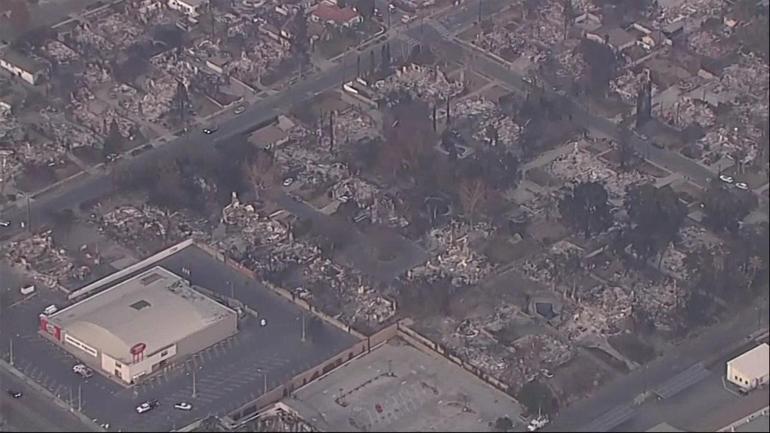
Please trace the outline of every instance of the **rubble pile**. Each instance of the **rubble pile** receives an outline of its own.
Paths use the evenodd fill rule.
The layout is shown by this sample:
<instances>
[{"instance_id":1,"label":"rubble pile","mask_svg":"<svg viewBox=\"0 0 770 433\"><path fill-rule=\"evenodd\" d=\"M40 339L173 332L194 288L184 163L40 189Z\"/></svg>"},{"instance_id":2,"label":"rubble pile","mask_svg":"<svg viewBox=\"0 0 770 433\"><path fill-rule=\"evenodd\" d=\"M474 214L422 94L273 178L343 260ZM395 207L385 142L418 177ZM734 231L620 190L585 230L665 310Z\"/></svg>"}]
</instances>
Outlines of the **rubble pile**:
<instances>
[{"instance_id":1,"label":"rubble pile","mask_svg":"<svg viewBox=\"0 0 770 433\"><path fill-rule=\"evenodd\" d=\"M81 52L87 55L102 53L107 54L112 53L114 49L114 45L103 36L93 31L89 23L85 22L81 22L75 27L74 27L69 35L71 41L63 41L70 46L73 46Z\"/></svg>"},{"instance_id":2,"label":"rubble pile","mask_svg":"<svg viewBox=\"0 0 770 433\"><path fill-rule=\"evenodd\" d=\"M550 164L550 170L552 174L566 182L581 182L596 181L603 182L611 199L623 199L627 186L650 182L652 177L634 170L619 172L612 170L606 163L589 152L581 149L578 141L573 141L574 150L559 157Z\"/></svg>"},{"instance_id":3,"label":"rubble pile","mask_svg":"<svg viewBox=\"0 0 770 433\"><path fill-rule=\"evenodd\" d=\"M201 238L206 238L205 221L193 218L182 212L173 212L149 205L144 205L140 208L128 205L117 207L103 215L95 214L91 215L93 222L98 225L100 230L106 233L120 243L136 250L143 251L148 242L162 240L164 244L174 243L193 236Z\"/></svg>"},{"instance_id":4,"label":"rubble pile","mask_svg":"<svg viewBox=\"0 0 770 433\"><path fill-rule=\"evenodd\" d=\"M309 295L318 300L324 291L327 297L330 293L336 300L341 307L338 317L342 322L350 325L363 320L372 323L382 323L394 315L396 311L396 303L381 296L369 285L358 271L335 263L328 259L319 257L305 266L303 274L309 290Z\"/></svg>"},{"instance_id":5,"label":"rubble pile","mask_svg":"<svg viewBox=\"0 0 770 433\"><path fill-rule=\"evenodd\" d=\"M110 127L114 121L117 126L121 136L125 138L131 137L134 131L137 127L132 121L121 116L113 108L108 108L98 113L91 112L91 105L77 102L72 103L73 109L73 118L81 124L100 135L105 136L109 135Z\"/></svg>"},{"instance_id":6,"label":"rubble pile","mask_svg":"<svg viewBox=\"0 0 770 433\"><path fill-rule=\"evenodd\" d=\"M31 274L35 280L51 288L55 287L62 281L66 280L75 267L73 263L63 250L55 247L51 230L42 233L36 234L22 240L10 242L2 251L4 255L14 267L18 267Z\"/></svg>"},{"instance_id":7,"label":"rubble pile","mask_svg":"<svg viewBox=\"0 0 770 433\"><path fill-rule=\"evenodd\" d=\"M704 128L709 128L715 125L716 121L716 116L711 107L705 102L687 97L686 95L681 97L674 107L664 107L660 105L653 106L654 115L662 119L671 125L678 128L684 128L693 124L697 124Z\"/></svg>"},{"instance_id":8,"label":"rubble pile","mask_svg":"<svg viewBox=\"0 0 770 433\"><path fill-rule=\"evenodd\" d=\"M45 56L59 64L65 65L78 60L81 57L75 51L63 43L56 40L49 40L42 46L42 50Z\"/></svg>"},{"instance_id":9,"label":"rubble pile","mask_svg":"<svg viewBox=\"0 0 770 433\"><path fill-rule=\"evenodd\" d=\"M449 81L445 74L437 66L427 67L412 64L404 66L388 77L375 83L374 87L382 98L392 94L406 93L413 97L432 103L443 101L462 92L464 87L463 83L455 81Z\"/></svg>"},{"instance_id":10,"label":"rubble pile","mask_svg":"<svg viewBox=\"0 0 770 433\"><path fill-rule=\"evenodd\" d=\"M365 113L355 109L350 109L336 115L334 119L334 125L335 137L337 142L356 142L365 138L373 138L377 136L378 132L375 124L371 117Z\"/></svg>"},{"instance_id":11,"label":"rubble pile","mask_svg":"<svg viewBox=\"0 0 770 433\"><path fill-rule=\"evenodd\" d=\"M446 226L432 229L427 238L426 243L431 249L441 251L436 256L424 264L409 270L406 276L410 279L422 279L432 282L448 277L454 286L463 286L476 284L492 271L492 266L485 256L478 253L470 247L471 243L487 239L492 231L492 227L485 223L470 224L458 221L454 221Z\"/></svg>"},{"instance_id":12,"label":"rubble pile","mask_svg":"<svg viewBox=\"0 0 770 433\"><path fill-rule=\"evenodd\" d=\"M145 93L142 98L141 103L142 109L141 113L150 121L157 122L171 110L174 99L176 95L178 82L174 77L164 72L157 71L150 77L148 77L145 83Z\"/></svg>"},{"instance_id":13,"label":"rubble pile","mask_svg":"<svg viewBox=\"0 0 770 433\"><path fill-rule=\"evenodd\" d=\"M621 98L623 102L629 105L634 105L636 102L637 96L642 83L641 76L643 75L634 73L631 69L627 69L620 75L610 81L610 91L618 94ZM656 93L654 89L652 93Z\"/></svg>"},{"instance_id":14,"label":"rubble pile","mask_svg":"<svg viewBox=\"0 0 770 433\"><path fill-rule=\"evenodd\" d=\"M101 145L101 141L99 137L92 132L80 126L67 122L52 119L46 122L43 122L40 126L45 135L53 138L56 145L60 147L62 153L68 149L74 149L82 147L97 147Z\"/></svg>"},{"instance_id":15,"label":"rubble pile","mask_svg":"<svg viewBox=\"0 0 770 433\"><path fill-rule=\"evenodd\" d=\"M110 41L119 49L124 49L137 43L141 36L145 35L145 30L133 23L122 14L118 13L114 13L99 19L97 27L98 31Z\"/></svg>"},{"instance_id":16,"label":"rubble pile","mask_svg":"<svg viewBox=\"0 0 770 433\"><path fill-rule=\"evenodd\" d=\"M690 276L686 266L686 262L685 261L688 255L674 248L668 248L663 251L663 255L661 261L661 268L660 270L668 275L683 281L687 281Z\"/></svg>"},{"instance_id":17,"label":"rubble pile","mask_svg":"<svg viewBox=\"0 0 770 433\"><path fill-rule=\"evenodd\" d=\"M269 245L279 243L290 237L288 228L278 221L269 218L261 217L251 204L241 204L236 194L234 193L230 204L223 208L222 213L222 222L227 225L236 226L238 230L239 235L252 245Z\"/></svg>"},{"instance_id":18,"label":"rubble pile","mask_svg":"<svg viewBox=\"0 0 770 433\"><path fill-rule=\"evenodd\" d=\"M91 86L95 86L104 83L110 82L112 79L109 68L105 67L98 62L88 62L82 75L87 85Z\"/></svg>"},{"instance_id":19,"label":"rubble pile","mask_svg":"<svg viewBox=\"0 0 770 433\"><path fill-rule=\"evenodd\" d=\"M767 77L770 72L770 67L755 55L750 53L741 55L739 62L726 67L722 72L721 83L732 89L738 90L742 93L755 96L766 95L769 86Z\"/></svg>"},{"instance_id":20,"label":"rubble pile","mask_svg":"<svg viewBox=\"0 0 770 433\"><path fill-rule=\"evenodd\" d=\"M700 55L709 56L715 58L720 58L731 53L732 49L731 45L726 43L726 37L716 34L709 30L703 29L689 34L687 40L688 47L691 51Z\"/></svg>"},{"instance_id":21,"label":"rubble pile","mask_svg":"<svg viewBox=\"0 0 770 433\"><path fill-rule=\"evenodd\" d=\"M480 97L466 98L458 102L455 107L455 115L459 118L465 118L469 120L473 128L473 138L481 142L494 146L500 143L510 148L517 141L521 133L521 126L516 123L512 118L504 114L497 105L487 99ZM490 137L489 130L495 131L495 136Z\"/></svg>"},{"instance_id":22,"label":"rubble pile","mask_svg":"<svg viewBox=\"0 0 770 433\"><path fill-rule=\"evenodd\" d=\"M555 59L559 66L556 72L557 77L562 78L571 78L573 79L583 77L588 67L580 50L580 41L576 39L568 39L564 44L565 49L556 55Z\"/></svg>"},{"instance_id":23,"label":"rubble pile","mask_svg":"<svg viewBox=\"0 0 770 433\"><path fill-rule=\"evenodd\" d=\"M634 300L628 290L615 286L598 285L588 290L581 290L579 301L573 304L566 304L565 309L562 313L565 318L560 327L566 334L570 341L578 341L595 336L609 337L624 332L628 325L628 321L632 314L634 306Z\"/></svg>"},{"instance_id":24,"label":"rubble pile","mask_svg":"<svg viewBox=\"0 0 770 433\"><path fill-rule=\"evenodd\" d=\"M680 2L663 2L659 4L660 10L664 17L663 22L670 23L698 16L711 16L720 15L724 5L724 0L689 0Z\"/></svg>"}]
</instances>

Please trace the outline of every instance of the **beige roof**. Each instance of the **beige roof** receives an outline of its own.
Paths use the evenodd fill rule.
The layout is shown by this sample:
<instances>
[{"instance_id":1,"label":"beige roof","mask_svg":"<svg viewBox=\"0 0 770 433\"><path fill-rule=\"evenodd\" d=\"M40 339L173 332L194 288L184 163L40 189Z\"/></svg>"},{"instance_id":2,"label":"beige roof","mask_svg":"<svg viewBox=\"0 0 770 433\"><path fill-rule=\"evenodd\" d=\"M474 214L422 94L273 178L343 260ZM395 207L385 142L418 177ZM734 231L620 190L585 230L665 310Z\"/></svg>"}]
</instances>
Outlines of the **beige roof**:
<instances>
[{"instance_id":1,"label":"beige roof","mask_svg":"<svg viewBox=\"0 0 770 433\"><path fill-rule=\"evenodd\" d=\"M60 311L50 317L51 321L60 325L67 333L113 357L129 364L131 360L130 348L139 343L146 344L145 354L149 355L174 343L231 315L236 315L234 311L192 289L184 279L161 267L155 267Z\"/></svg>"},{"instance_id":2,"label":"beige roof","mask_svg":"<svg viewBox=\"0 0 770 433\"><path fill-rule=\"evenodd\" d=\"M746 377L751 378L759 378L768 375L770 368L770 347L766 342L756 347L729 361L728 365L739 372Z\"/></svg>"}]
</instances>

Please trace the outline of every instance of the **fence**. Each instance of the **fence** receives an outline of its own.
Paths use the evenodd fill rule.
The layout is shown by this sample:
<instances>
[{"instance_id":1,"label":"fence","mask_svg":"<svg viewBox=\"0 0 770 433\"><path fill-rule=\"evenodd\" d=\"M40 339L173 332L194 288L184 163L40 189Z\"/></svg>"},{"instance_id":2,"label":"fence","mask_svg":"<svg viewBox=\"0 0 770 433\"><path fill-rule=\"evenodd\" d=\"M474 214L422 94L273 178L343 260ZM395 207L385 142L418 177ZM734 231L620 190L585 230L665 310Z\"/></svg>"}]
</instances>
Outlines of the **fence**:
<instances>
[{"instance_id":1,"label":"fence","mask_svg":"<svg viewBox=\"0 0 770 433\"><path fill-rule=\"evenodd\" d=\"M471 365L449 352L439 344L434 342L418 333L405 324L400 322L396 324L399 332L399 336L414 346L424 351L437 354L459 366L500 391L509 395L509 386L503 382L495 378L484 372L478 367Z\"/></svg>"},{"instance_id":2,"label":"fence","mask_svg":"<svg viewBox=\"0 0 770 433\"><path fill-rule=\"evenodd\" d=\"M357 331L350 326L328 315L314 307L313 305L297 297L289 291L283 288L276 286L269 282L265 281L260 282L273 292L300 307L314 314L328 323L351 334L360 339L366 338L365 335ZM196 243L194 245L218 260L229 265L244 275L252 279L257 280L257 275L251 270L233 259L229 259L226 255L220 252L204 243Z\"/></svg>"},{"instance_id":3,"label":"fence","mask_svg":"<svg viewBox=\"0 0 770 433\"><path fill-rule=\"evenodd\" d=\"M296 390L309 383L319 379L356 358L368 352L398 335L398 324L396 323L379 331L363 340L356 343L351 347L342 351L324 362L292 377L286 383L282 384L232 412L227 417L236 423L259 412L271 405L290 395Z\"/></svg>"},{"instance_id":4,"label":"fence","mask_svg":"<svg viewBox=\"0 0 770 433\"><path fill-rule=\"evenodd\" d=\"M87 294L103 286L121 278L147 266L163 259L193 244L193 239L188 239L157 253L141 261L97 281L73 292L68 295L68 299L73 299Z\"/></svg>"}]
</instances>

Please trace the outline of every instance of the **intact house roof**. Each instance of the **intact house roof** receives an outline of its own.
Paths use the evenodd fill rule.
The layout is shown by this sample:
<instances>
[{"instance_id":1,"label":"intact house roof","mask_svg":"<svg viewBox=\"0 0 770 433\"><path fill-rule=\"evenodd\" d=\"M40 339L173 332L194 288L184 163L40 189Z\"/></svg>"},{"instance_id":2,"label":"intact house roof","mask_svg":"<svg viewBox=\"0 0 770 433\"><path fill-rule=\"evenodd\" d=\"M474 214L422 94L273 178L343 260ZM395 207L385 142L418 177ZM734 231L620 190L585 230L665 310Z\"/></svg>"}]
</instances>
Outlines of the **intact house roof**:
<instances>
[{"instance_id":1,"label":"intact house roof","mask_svg":"<svg viewBox=\"0 0 770 433\"><path fill-rule=\"evenodd\" d=\"M759 378L767 375L770 368L770 347L766 342L756 347L729 361L728 365L742 374L751 378Z\"/></svg>"},{"instance_id":2,"label":"intact house roof","mask_svg":"<svg viewBox=\"0 0 770 433\"><path fill-rule=\"evenodd\" d=\"M344 24L349 22L359 16L356 11L349 7L341 8L337 6L324 3L320 3L312 12L312 15L325 22L330 21L334 22L337 24Z\"/></svg>"},{"instance_id":3,"label":"intact house roof","mask_svg":"<svg viewBox=\"0 0 770 433\"><path fill-rule=\"evenodd\" d=\"M231 309L192 289L184 279L161 267L155 267L54 314L48 318L74 337L127 364L131 362L130 348L138 343L145 343L145 353L151 354L236 313Z\"/></svg>"}]
</instances>

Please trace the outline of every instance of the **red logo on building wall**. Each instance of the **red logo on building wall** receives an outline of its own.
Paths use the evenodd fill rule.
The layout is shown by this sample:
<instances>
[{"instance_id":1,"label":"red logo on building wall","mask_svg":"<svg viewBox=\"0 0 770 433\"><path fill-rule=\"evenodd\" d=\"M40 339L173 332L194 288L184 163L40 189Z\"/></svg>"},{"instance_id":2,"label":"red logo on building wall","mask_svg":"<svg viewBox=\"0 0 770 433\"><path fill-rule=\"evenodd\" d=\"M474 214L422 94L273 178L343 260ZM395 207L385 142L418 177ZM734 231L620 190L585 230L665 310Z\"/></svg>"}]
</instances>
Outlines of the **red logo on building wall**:
<instances>
[{"instance_id":1,"label":"red logo on building wall","mask_svg":"<svg viewBox=\"0 0 770 433\"><path fill-rule=\"evenodd\" d=\"M40 330L45 332L54 337L57 341L61 341L61 328L54 324L50 323L45 315L40 315Z\"/></svg>"},{"instance_id":2,"label":"red logo on building wall","mask_svg":"<svg viewBox=\"0 0 770 433\"><path fill-rule=\"evenodd\" d=\"M144 343L138 343L131 347L130 352L132 354L133 362L141 361L144 357L144 352L146 348L146 344Z\"/></svg>"}]
</instances>

